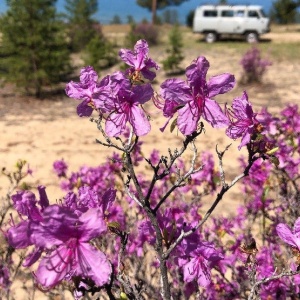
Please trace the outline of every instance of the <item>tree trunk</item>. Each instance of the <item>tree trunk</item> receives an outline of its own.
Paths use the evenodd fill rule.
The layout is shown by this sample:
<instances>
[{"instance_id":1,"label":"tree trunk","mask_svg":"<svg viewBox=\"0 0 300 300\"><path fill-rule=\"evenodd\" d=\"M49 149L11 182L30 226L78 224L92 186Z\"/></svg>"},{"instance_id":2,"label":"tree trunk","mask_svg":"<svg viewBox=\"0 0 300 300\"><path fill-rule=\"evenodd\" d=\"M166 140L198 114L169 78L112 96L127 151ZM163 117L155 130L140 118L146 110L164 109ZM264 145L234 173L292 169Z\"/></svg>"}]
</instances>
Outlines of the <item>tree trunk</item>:
<instances>
[{"instance_id":1,"label":"tree trunk","mask_svg":"<svg viewBox=\"0 0 300 300\"><path fill-rule=\"evenodd\" d=\"M152 0L152 25L154 25L156 21L156 14L157 4L157 0Z\"/></svg>"}]
</instances>

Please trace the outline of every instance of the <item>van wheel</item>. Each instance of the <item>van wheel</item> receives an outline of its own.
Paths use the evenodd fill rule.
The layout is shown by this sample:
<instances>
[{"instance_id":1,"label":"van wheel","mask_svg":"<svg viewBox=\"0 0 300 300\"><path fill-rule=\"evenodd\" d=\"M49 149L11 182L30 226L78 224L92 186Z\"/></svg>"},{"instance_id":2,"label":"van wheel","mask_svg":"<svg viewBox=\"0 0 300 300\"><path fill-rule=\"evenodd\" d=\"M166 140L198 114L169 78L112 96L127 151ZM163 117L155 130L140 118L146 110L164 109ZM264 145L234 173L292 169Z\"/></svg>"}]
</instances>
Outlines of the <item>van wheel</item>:
<instances>
[{"instance_id":1,"label":"van wheel","mask_svg":"<svg viewBox=\"0 0 300 300\"><path fill-rule=\"evenodd\" d=\"M214 32L207 32L205 35L205 41L208 43L214 43L217 39L217 34Z\"/></svg>"},{"instance_id":2,"label":"van wheel","mask_svg":"<svg viewBox=\"0 0 300 300\"><path fill-rule=\"evenodd\" d=\"M257 43L259 41L258 34L255 32L249 32L245 34L245 38L248 43Z\"/></svg>"}]
</instances>

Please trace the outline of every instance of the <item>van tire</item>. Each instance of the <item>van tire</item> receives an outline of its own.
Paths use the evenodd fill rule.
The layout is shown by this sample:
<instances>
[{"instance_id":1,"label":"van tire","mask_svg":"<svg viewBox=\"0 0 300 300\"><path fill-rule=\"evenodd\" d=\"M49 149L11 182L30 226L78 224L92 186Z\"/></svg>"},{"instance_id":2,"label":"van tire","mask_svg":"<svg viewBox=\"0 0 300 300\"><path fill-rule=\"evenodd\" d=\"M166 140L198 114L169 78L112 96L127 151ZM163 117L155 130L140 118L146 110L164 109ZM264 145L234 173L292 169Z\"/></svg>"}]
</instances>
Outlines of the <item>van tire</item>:
<instances>
[{"instance_id":1,"label":"van tire","mask_svg":"<svg viewBox=\"0 0 300 300\"><path fill-rule=\"evenodd\" d=\"M258 34L255 32L246 32L245 35L245 40L249 43L257 43L259 40Z\"/></svg>"},{"instance_id":2,"label":"van tire","mask_svg":"<svg viewBox=\"0 0 300 300\"><path fill-rule=\"evenodd\" d=\"M217 40L217 36L216 32L206 32L205 35L205 41L208 43L213 43Z\"/></svg>"}]
</instances>

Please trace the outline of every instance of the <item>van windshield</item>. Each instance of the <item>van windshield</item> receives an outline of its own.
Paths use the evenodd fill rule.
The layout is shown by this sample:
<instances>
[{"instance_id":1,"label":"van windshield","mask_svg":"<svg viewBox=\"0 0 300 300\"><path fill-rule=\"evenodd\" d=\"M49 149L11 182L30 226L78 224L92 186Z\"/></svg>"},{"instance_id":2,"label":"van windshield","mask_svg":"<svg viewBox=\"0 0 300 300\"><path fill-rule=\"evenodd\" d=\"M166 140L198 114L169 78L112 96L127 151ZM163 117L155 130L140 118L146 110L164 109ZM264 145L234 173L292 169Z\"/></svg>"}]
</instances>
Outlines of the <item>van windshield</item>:
<instances>
[{"instance_id":1,"label":"van windshield","mask_svg":"<svg viewBox=\"0 0 300 300\"><path fill-rule=\"evenodd\" d=\"M266 18L267 17L263 9L261 9L259 10L262 17Z\"/></svg>"}]
</instances>

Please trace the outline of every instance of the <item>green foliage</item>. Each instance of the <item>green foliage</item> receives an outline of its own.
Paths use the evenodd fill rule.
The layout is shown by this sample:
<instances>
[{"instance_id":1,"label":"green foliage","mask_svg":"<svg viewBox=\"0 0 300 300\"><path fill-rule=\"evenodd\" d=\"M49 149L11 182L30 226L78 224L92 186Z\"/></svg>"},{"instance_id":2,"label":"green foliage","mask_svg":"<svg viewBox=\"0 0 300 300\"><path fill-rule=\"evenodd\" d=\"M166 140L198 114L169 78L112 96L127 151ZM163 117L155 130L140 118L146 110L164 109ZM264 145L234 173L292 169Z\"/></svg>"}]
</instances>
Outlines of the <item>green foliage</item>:
<instances>
[{"instance_id":1,"label":"green foliage","mask_svg":"<svg viewBox=\"0 0 300 300\"><path fill-rule=\"evenodd\" d=\"M297 9L300 5L300 1L286 0L278 0L274 2L271 11L271 18L276 22L281 24L285 24L294 23L296 20L297 13Z\"/></svg>"},{"instance_id":2,"label":"green foliage","mask_svg":"<svg viewBox=\"0 0 300 300\"><path fill-rule=\"evenodd\" d=\"M110 67L117 63L117 54L112 45L102 36L98 35L91 39L87 46L85 50L85 57L84 59L85 65L89 65L94 67L94 69L98 72L103 69Z\"/></svg>"},{"instance_id":3,"label":"green foliage","mask_svg":"<svg viewBox=\"0 0 300 300\"><path fill-rule=\"evenodd\" d=\"M97 35L97 27L96 22L91 17L96 13L98 9L98 5L97 0L66 0L65 3L66 15L68 22L68 34L70 45L72 51L77 52L83 50L88 43Z\"/></svg>"},{"instance_id":4,"label":"green foliage","mask_svg":"<svg viewBox=\"0 0 300 300\"><path fill-rule=\"evenodd\" d=\"M157 21L156 16L156 11L162 9L167 8L165 7L179 5L188 0L136 0L137 4L141 6L142 7L146 8L151 11L152 11L152 24L157 24L156 21Z\"/></svg>"},{"instance_id":5,"label":"green foliage","mask_svg":"<svg viewBox=\"0 0 300 300\"><path fill-rule=\"evenodd\" d=\"M42 88L49 85L57 83L64 79L71 69L69 61L69 53L65 39L63 23L58 21L55 6L55 0L7 0L8 9L7 13L2 16L0 25L2 36L2 45L0 49L0 53L2 57L0 61L0 69L4 78L7 81L15 83L18 86L24 88L27 93L33 94L37 97L41 97Z\"/></svg>"},{"instance_id":6,"label":"green foliage","mask_svg":"<svg viewBox=\"0 0 300 300\"><path fill-rule=\"evenodd\" d=\"M111 20L110 24L122 24L122 21L119 15L114 15L112 20Z\"/></svg>"},{"instance_id":7,"label":"green foliage","mask_svg":"<svg viewBox=\"0 0 300 300\"><path fill-rule=\"evenodd\" d=\"M182 35L178 25L175 25L170 32L169 37L169 42L170 48L167 49L168 57L161 63L163 63L163 67L165 71L171 71L171 73L178 72L182 71L181 70L179 66L180 62L182 61L184 57L182 54L182 50L183 44L182 39Z\"/></svg>"},{"instance_id":8,"label":"green foliage","mask_svg":"<svg viewBox=\"0 0 300 300\"><path fill-rule=\"evenodd\" d=\"M179 22L178 14L177 10L172 10L168 9L164 11L162 15L162 22L165 23L175 25L173 24L178 24Z\"/></svg>"},{"instance_id":9,"label":"green foliage","mask_svg":"<svg viewBox=\"0 0 300 300\"><path fill-rule=\"evenodd\" d=\"M158 9L162 9L168 6L172 6L179 5L188 0L156 0L157 4L156 8ZM153 0L137 0L136 3L140 6L146 8L150 10L152 9Z\"/></svg>"},{"instance_id":10,"label":"green foliage","mask_svg":"<svg viewBox=\"0 0 300 300\"><path fill-rule=\"evenodd\" d=\"M135 21L132 15L127 15L127 24L135 24Z\"/></svg>"},{"instance_id":11,"label":"green foliage","mask_svg":"<svg viewBox=\"0 0 300 300\"><path fill-rule=\"evenodd\" d=\"M196 10L191 10L186 17L186 25L191 28L193 27L193 22L195 11Z\"/></svg>"}]
</instances>

